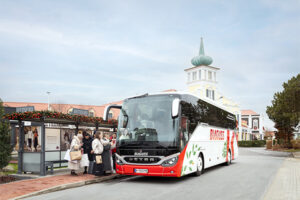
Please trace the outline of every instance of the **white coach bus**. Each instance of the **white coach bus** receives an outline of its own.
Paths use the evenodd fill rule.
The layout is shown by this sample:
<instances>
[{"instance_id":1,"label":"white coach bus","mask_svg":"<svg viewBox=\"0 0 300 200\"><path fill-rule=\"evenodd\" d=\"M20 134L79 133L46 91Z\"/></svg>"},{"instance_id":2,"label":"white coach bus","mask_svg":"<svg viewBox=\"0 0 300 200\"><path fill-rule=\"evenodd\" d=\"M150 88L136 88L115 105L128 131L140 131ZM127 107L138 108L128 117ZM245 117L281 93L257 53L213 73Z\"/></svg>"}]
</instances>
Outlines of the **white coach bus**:
<instances>
[{"instance_id":1,"label":"white coach bus","mask_svg":"<svg viewBox=\"0 0 300 200\"><path fill-rule=\"evenodd\" d=\"M125 99L122 105L119 118L117 138L116 169L117 173L129 175L160 176L167 176L180 177L189 174L201 175L205 169L223 163L229 164L238 157L238 152L236 124L235 115L216 105L191 94L177 93L161 93L163 94L146 95ZM108 107L105 113L108 113L110 108Z\"/></svg>"}]
</instances>

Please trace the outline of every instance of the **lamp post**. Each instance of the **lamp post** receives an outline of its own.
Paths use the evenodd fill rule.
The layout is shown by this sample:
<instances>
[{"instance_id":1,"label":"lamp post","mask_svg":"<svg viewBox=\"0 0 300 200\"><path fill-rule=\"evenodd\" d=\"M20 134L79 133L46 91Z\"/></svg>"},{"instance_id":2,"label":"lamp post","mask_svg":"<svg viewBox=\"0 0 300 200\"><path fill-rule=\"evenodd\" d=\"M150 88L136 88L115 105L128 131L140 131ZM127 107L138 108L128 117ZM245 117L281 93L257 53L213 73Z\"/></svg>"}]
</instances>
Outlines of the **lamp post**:
<instances>
[{"instance_id":1,"label":"lamp post","mask_svg":"<svg viewBox=\"0 0 300 200\"><path fill-rule=\"evenodd\" d=\"M50 93L52 92L47 91L48 97L48 112L50 109L50 103L49 98L50 100Z\"/></svg>"}]
</instances>

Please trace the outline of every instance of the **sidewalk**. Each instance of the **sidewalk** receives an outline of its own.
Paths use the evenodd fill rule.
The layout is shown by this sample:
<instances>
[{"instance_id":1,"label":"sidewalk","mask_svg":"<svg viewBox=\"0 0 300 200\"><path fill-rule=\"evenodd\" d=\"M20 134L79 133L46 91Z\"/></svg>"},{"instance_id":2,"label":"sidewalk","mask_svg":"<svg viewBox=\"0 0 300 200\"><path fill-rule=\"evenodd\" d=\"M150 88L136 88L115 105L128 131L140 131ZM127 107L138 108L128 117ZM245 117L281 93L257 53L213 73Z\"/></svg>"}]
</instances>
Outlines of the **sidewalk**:
<instances>
[{"instance_id":1,"label":"sidewalk","mask_svg":"<svg viewBox=\"0 0 300 200\"><path fill-rule=\"evenodd\" d=\"M300 152L294 152L292 153L294 158L296 158L300 159Z\"/></svg>"},{"instance_id":2,"label":"sidewalk","mask_svg":"<svg viewBox=\"0 0 300 200\"><path fill-rule=\"evenodd\" d=\"M113 179L120 175L114 174L107 176L96 177L93 175L84 175L80 174L77 176L72 176L69 174L65 174L63 175L57 175L51 176L41 177L34 179L18 181L0 185L0 200L13 199L18 199L42 194L70 188L77 187L89 184L100 182L107 180Z\"/></svg>"},{"instance_id":3,"label":"sidewalk","mask_svg":"<svg viewBox=\"0 0 300 200\"><path fill-rule=\"evenodd\" d=\"M281 167L278 171L275 177L269 187L266 193L265 192L264 200L299 200L300 196L300 159L296 158L287 158L284 162Z\"/></svg>"}]
</instances>

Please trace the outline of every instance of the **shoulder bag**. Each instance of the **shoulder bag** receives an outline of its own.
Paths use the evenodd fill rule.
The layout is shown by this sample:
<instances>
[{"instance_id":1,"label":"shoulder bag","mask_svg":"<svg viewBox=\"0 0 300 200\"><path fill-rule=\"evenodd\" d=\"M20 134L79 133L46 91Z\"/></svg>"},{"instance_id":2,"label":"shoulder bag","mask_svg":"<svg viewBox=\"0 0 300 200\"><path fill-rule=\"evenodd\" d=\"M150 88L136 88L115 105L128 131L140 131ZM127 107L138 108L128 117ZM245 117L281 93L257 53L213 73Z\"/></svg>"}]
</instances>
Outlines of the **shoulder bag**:
<instances>
[{"instance_id":1,"label":"shoulder bag","mask_svg":"<svg viewBox=\"0 0 300 200\"><path fill-rule=\"evenodd\" d=\"M74 151L70 151L70 160L72 161L77 160L81 160L82 157L81 150L72 150Z\"/></svg>"},{"instance_id":2,"label":"shoulder bag","mask_svg":"<svg viewBox=\"0 0 300 200\"><path fill-rule=\"evenodd\" d=\"M98 154L99 155L95 155L95 158L96 164L102 164L102 155Z\"/></svg>"}]
</instances>

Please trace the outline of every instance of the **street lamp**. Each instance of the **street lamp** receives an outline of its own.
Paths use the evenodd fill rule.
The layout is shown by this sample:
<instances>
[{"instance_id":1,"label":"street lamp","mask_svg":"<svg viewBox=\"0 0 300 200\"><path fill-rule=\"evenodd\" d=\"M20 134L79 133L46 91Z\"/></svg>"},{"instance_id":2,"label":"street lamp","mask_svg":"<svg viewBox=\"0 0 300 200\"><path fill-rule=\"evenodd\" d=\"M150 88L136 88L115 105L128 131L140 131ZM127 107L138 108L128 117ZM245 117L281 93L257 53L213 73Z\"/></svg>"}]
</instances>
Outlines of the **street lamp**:
<instances>
[{"instance_id":1,"label":"street lamp","mask_svg":"<svg viewBox=\"0 0 300 200\"><path fill-rule=\"evenodd\" d=\"M48 112L50 109L50 101L49 103L50 93L52 93L48 91L46 92L48 95Z\"/></svg>"}]
</instances>

